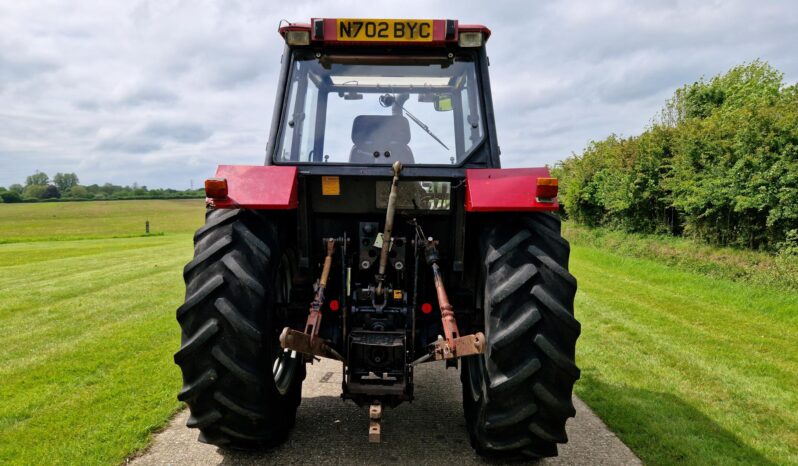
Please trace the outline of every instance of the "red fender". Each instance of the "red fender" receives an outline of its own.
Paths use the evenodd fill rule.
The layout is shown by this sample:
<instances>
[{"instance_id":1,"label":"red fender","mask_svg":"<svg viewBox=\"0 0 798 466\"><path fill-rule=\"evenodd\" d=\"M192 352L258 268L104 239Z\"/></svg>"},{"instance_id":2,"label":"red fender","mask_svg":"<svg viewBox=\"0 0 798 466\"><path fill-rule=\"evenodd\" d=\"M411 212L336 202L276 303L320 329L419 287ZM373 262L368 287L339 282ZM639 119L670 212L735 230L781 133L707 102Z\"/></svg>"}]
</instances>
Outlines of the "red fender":
<instances>
[{"instance_id":1,"label":"red fender","mask_svg":"<svg viewBox=\"0 0 798 466\"><path fill-rule=\"evenodd\" d=\"M537 178L550 178L549 170L544 167L537 168L479 169L466 169L466 211L473 212L530 211L556 211L560 208L556 198L541 201L537 196Z\"/></svg>"},{"instance_id":2,"label":"red fender","mask_svg":"<svg viewBox=\"0 0 798 466\"><path fill-rule=\"evenodd\" d=\"M226 178L228 188L228 197L224 199L213 199L214 206L218 208L241 208L279 210L296 209L298 204L297 166L255 166L233 165L220 165L216 172L216 178Z\"/></svg>"}]
</instances>

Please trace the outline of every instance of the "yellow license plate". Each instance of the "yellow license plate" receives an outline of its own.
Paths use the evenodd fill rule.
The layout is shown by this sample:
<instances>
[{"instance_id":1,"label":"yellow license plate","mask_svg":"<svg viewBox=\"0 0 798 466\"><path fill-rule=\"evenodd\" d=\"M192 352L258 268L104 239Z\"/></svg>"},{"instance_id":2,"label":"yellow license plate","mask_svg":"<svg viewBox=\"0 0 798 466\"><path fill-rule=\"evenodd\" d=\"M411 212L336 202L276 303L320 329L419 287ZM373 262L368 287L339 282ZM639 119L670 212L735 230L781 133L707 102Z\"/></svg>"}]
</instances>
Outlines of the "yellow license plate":
<instances>
[{"instance_id":1,"label":"yellow license plate","mask_svg":"<svg viewBox=\"0 0 798 466\"><path fill-rule=\"evenodd\" d=\"M401 20L379 19L337 19L337 40L342 41L384 41L388 42L393 41L428 42L433 41L433 20Z\"/></svg>"}]
</instances>

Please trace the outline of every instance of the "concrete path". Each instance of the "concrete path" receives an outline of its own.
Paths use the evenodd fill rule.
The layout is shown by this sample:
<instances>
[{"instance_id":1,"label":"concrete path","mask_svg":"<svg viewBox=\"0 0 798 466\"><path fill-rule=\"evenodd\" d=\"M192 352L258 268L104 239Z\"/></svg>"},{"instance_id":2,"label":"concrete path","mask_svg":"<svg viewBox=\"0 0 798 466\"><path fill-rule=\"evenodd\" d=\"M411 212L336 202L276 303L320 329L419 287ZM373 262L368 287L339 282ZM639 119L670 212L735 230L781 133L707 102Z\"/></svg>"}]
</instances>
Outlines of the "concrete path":
<instances>
[{"instance_id":1,"label":"concrete path","mask_svg":"<svg viewBox=\"0 0 798 466\"><path fill-rule=\"evenodd\" d=\"M370 444L367 437L368 415L366 408L359 408L350 402L343 402L339 397L342 377L340 365L328 359L310 366L303 388L304 397L289 441L275 450L258 454L227 451L197 442L197 431L184 427L189 412L183 411L175 417L165 431L158 434L149 450L130 462L136 466L155 465L175 465L346 464L456 464L461 465L500 464L492 461L487 462L473 453L468 440L461 405L461 390L458 371L444 369L442 362L420 365L416 371L416 400L384 412L382 426L382 444ZM570 443L560 446L560 456L539 461L538 465L639 465L640 461L580 399L574 399L577 415L566 425Z\"/></svg>"}]
</instances>

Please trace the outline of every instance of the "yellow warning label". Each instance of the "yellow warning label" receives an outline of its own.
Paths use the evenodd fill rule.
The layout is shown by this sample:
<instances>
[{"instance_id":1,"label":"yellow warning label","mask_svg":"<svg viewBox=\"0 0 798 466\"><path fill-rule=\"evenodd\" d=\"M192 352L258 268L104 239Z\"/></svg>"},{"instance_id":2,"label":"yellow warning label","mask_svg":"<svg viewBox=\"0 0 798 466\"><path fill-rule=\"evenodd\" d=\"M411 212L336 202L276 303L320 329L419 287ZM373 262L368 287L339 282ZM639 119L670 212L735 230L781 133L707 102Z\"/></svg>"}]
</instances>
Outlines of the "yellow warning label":
<instances>
[{"instance_id":1,"label":"yellow warning label","mask_svg":"<svg viewBox=\"0 0 798 466\"><path fill-rule=\"evenodd\" d=\"M393 293L393 298L396 300L401 300L403 295L403 292L400 290L394 290Z\"/></svg>"},{"instance_id":2,"label":"yellow warning label","mask_svg":"<svg viewBox=\"0 0 798 466\"><path fill-rule=\"evenodd\" d=\"M322 176L322 194L325 196L336 196L340 195L340 181L338 176Z\"/></svg>"}]
</instances>

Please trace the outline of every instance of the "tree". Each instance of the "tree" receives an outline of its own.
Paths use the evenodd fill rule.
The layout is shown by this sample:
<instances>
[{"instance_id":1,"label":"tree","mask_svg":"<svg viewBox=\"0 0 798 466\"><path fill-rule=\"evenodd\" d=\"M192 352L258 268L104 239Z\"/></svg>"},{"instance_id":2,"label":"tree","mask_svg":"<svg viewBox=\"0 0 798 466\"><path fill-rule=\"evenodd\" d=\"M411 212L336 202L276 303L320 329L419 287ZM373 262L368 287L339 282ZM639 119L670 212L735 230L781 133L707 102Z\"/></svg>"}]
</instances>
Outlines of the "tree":
<instances>
[{"instance_id":1,"label":"tree","mask_svg":"<svg viewBox=\"0 0 798 466\"><path fill-rule=\"evenodd\" d=\"M26 199L42 199L47 188L45 185L31 184L24 189L23 196Z\"/></svg>"},{"instance_id":2,"label":"tree","mask_svg":"<svg viewBox=\"0 0 798 466\"><path fill-rule=\"evenodd\" d=\"M75 173L57 173L53 178L53 182L60 192L67 192L74 186L79 185L79 179Z\"/></svg>"},{"instance_id":3,"label":"tree","mask_svg":"<svg viewBox=\"0 0 798 466\"><path fill-rule=\"evenodd\" d=\"M9 192L3 192L0 196L0 197L4 203L14 203L21 202L22 200L21 196L16 192L12 191L7 191Z\"/></svg>"},{"instance_id":4,"label":"tree","mask_svg":"<svg viewBox=\"0 0 798 466\"><path fill-rule=\"evenodd\" d=\"M110 183L106 183L100 187L100 191L107 195L111 195L123 188L121 186L117 186Z\"/></svg>"},{"instance_id":5,"label":"tree","mask_svg":"<svg viewBox=\"0 0 798 466\"><path fill-rule=\"evenodd\" d=\"M47 174L37 170L33 175L31 175L26 178L26 187L35 185L46 186L49 182L49 178Z\"/></svg>"},{"instance_id":6,"label":"tree","mask_svg":"<svg viewBox=\"0 0 798 466\"><path fill-rule=\"evenodd\" d=\"M57 186L51 184L47 186L45 190L43 195L43 199L56 199L61 197L61 194Z\"/></svg>"},{"instance_id":7,"label":"tree","mask_svg":"<svg viewBox=\"0 0 798 466\"><path fill-rule=\"evenodd\" d=\"M72 198L88 198L90 195L86 187L79 185L75 185L68 191L68 196Z\"/></svg>"},{"instance_id":8,"label":"tree","mask_svg":"<svg viewBox=\"0 0 798 466\"><path fill-rule=\"evenodd\" d=\"M10 192L14 192L20 195L21 195L24 189L23 185L17 184L11 184L8 189Z\"/></svg>"}]
</instances>

